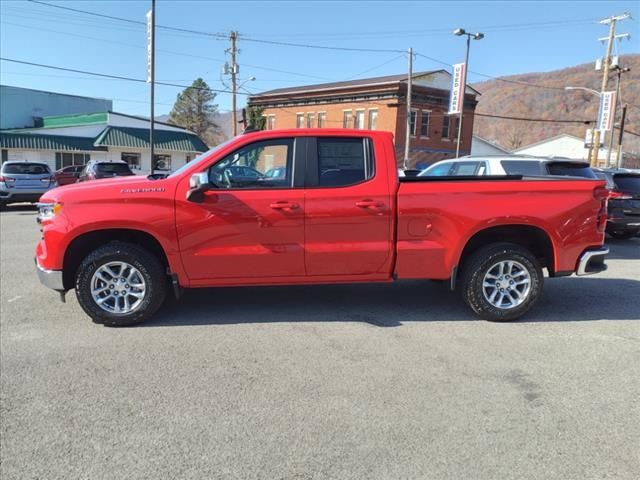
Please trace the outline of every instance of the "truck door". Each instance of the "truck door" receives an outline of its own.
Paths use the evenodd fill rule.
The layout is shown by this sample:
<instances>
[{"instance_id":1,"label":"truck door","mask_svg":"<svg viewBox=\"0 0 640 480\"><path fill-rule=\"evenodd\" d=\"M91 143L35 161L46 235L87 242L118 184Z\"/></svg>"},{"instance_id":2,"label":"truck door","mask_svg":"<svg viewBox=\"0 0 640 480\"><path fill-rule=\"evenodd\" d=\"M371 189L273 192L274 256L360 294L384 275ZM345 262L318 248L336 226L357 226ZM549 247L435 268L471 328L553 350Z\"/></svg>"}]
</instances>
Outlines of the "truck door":
<instances>
[{"instance_id":1,"label":"truck door","mask_svg":"<svg viewBox=\"0 0 640 480\"><path fill-rule=\"evenodd\" d=\"M179 187L176 199L176 225L183 264L190 280L204 284L211 284L223 279L254 279L259 282L272 277L289 277L304 276L304 155L299 155L301 160L296 161L296 141L292 137L253 142L240 148L208 168L212 188L208 190L202 203L189 202ZM279 175L268 176L264 173L277 168Z\"/></svg>"},{"instance_id":2,"label":"truck door","mask_svg":"<svg viewBox=\"0 0 640 480\"><path fill-rule=\"evenodd\" d=\"M393 246L393 204L385 162L375 162L375 155L383 156L384 152L375 151L373 139L364 137L329 137L319 136L308 138L306 151L307 161L305 184L306 197L305 206L305 263L307 276L362 276L362 278L388 276L391 270Z\"/></svg>"}]
</instances>

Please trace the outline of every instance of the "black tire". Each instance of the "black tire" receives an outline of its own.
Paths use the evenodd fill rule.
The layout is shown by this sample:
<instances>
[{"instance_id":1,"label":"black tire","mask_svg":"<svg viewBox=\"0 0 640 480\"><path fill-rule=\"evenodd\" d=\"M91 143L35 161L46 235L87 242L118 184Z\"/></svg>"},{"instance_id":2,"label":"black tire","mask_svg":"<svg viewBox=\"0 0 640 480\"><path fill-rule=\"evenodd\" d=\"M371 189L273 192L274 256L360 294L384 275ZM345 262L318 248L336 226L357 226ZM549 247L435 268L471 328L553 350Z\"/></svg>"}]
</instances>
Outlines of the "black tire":
<instances>
[{"instance_id":1,"label":"black tire","mask_svg":"<svg viewBox=\"0 0 640 480\"><path fill-rule=\"evenodd\" d=\"M519 245L510 243L497 243L481 248L470 256L464 263L461 274L461 289L464 300L473 311L483 319L491 321L508 321L516 319L523 315L535 305L541 295L544 281L541 264L529 250ZM486 274L500 261L514 261L522 265L529 275L530 279L528 292L520 304L509 308L500 308L494 305L486 298L483 284Z\"/></svg>"},{"instance_id":2,"label":"black tire","mask_svg":"<svg viewBox=\"0 0 640 480\"><path fill-rule=\"evenodd\" d=\"M92 251L82 262L77 272L75 286L77 299L85 312L91 317L93 321L110 327L120 327L136 325L145 321L152 317L164 302L167 290L167 277L160 261L153 255L146 250L133 244L117 241L113 241ZM145 294L138 306L129 313L117 313L109 312L100 307L93 298L91 291L91 284L94 273L102 266L113 261L118 262L125 262L139 271L146 285Z\"/></svg>"},{"instance_id":3,"label":"black tire","mask_svg":"<svg viewBox=\"0 0 640 480\"><path fill-rule=\"evenodd\" d=\"M632 238L637 235L638 235L639 232L635 231L612 231L608 233L612 238L620 240L626 240Z\"/></svg>"}]
</instances>

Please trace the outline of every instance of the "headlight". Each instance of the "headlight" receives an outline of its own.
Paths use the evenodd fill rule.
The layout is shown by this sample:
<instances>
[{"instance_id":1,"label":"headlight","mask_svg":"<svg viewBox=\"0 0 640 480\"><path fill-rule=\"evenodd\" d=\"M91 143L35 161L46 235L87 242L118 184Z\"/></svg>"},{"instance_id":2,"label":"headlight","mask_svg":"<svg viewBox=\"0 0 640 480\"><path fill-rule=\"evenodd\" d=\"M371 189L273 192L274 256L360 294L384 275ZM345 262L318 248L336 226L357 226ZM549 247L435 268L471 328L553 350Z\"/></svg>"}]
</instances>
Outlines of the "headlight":
<instances>
[{"instance_id":1,"label":"headlight","mask_svg":"<svg viewBox=\"0 0 640 480\"><path fill-rule=\"evenodd\" d=\"M63 205L62 203L55 203L39 203L37 204L39 211L37 219L39 223L40 222L54 218L61 210Z\"/></svg>"}]
</instances>

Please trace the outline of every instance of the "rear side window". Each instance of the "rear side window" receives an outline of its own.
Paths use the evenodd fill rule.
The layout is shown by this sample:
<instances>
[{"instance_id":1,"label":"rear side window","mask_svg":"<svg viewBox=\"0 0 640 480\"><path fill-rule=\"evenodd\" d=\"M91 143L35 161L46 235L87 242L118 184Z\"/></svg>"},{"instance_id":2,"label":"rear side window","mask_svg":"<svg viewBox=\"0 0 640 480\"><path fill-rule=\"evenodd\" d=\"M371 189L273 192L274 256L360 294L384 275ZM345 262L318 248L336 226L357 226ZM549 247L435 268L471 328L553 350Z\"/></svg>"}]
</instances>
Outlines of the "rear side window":
<instances>
[{"instance_id":1,"label":"rear side window","mask_svg":"<svg viewBox=\"0 0 640 480\"><path fill-rule=\"evenodd\" d=\"M507 175L543 175L544 173L542 170L541 163L537 161L506 160L502 160L501 164L504 170Z\"/></svg>"},{"instance_id":2,"label":"rear side window","mask_svg":"<svg viewBox=\"0 0 640 480\"><path fill-rule=\"evenodd\" d=\"M14 164L4 164L1 171L5 174L45 174L50 173L49 167L45 164L28 163L24 163Z\"/></svg>"},{"instance_id":3,"label":"rear side window","mask_svg":"<svg viewBox=\"0 0 640 480\"><path fill-rule=\"evenodd\" d=\"M574 176L593 179L597 178L595 174L590 167L586 165L569 163L550 163L546 165L551 175L560 176Z\"/></svg>"},{"instance_id":4,"label":"rear side window","mask_svg":"<svg viewBox=\"0 0 640 480\"><path fill-rule=\"evenodd\" d=\"M614 181L619 191L626 193L636 194L640 194L640 175L626 174L615 174L614 177Z\"/></svg>"},{"instance_id":5,"label":"rear side window","mask_svg":"<svg viewBox=\"0 0 640 480\"><path fill-rule=\"evenodd\" d=\"M115 163L102 163L96 165L96 171L102 173L118 174L125 173L131 173L129 166L127 164Z\"/></svg>"},{"instance_id":6,"label":"rear side window","mask_svg":"<svg viewBox=\"0 0 640 480\"><path fill-rule=\"evenodd\" d=\"M369 179L373 177L373 166L368 139L358 138L328 138L318 137L317 144L319 186L330 186L335 187L353 185Z\"/></svg>"}]
</instances>

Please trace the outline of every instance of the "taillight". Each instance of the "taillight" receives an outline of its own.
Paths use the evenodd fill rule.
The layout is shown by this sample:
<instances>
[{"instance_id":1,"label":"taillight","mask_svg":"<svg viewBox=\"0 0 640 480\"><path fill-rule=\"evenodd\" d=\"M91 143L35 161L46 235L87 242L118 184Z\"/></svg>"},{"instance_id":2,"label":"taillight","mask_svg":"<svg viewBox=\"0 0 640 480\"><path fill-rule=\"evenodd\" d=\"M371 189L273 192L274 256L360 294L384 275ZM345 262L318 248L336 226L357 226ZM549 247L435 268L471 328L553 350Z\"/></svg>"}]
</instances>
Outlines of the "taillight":
<instances>
[{"instance_id":1,"label":"taillight","mask_svg":"<svg viewBox=\"0 0 640 480\"><path fill-rule=\"evenodd\" d=\"M608 214L608 208L607 210L608 201L611 192L603 186L599 186L594 188L593 193L594 198L600 201L600 207L598 211L597 218L597 230L600 234L605 232Z\"/></svg>"},{"instance_id":2,"label":"taillight","mask_svg":"<svg viewBox=\"0 0 640 480\"><path fill-rule=\"evenodd\" d=\"M625 194L621 192L610 191L609 193L609 197L610 199L621 200L629 200L633 198L632 196Z\"/></svg>"},{"instance_id":3,"label":"taillight","mask_svg":"<svg viewBox=\"0 0 640 480\"><path fill-rule=\"evenodd\" d=\"M16 180L15 178L0 176L0 182L10 183L11 182L15 182Z\"/></svg>"},{"instance_id":4,"label":"taillight","mask_svg":"<svg viewBox=\"0 0 640 480\"><path fill-rule=\"evenodd\" d=\"M52 177L48 177L46 178L42 178L39 180L43 183L50 183L55 179Z\"/></svg>"}]
</instances>

